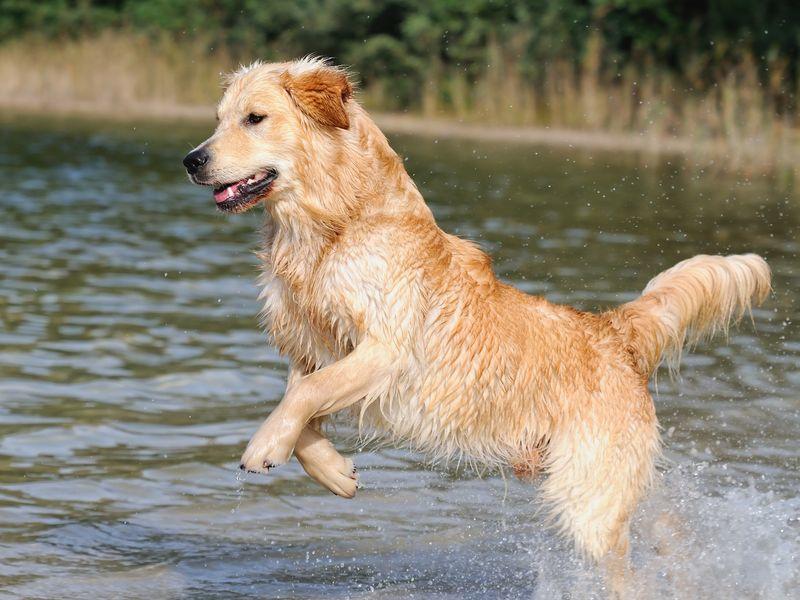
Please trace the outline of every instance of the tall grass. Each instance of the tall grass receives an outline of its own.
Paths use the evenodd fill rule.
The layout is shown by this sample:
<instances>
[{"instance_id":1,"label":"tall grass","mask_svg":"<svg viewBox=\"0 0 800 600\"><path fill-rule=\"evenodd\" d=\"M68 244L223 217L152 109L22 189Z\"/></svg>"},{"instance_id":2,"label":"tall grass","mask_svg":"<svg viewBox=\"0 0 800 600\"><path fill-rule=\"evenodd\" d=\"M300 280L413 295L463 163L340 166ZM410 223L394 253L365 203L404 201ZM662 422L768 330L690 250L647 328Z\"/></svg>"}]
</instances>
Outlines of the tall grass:
<instances>
[{"instance_id":1,"label":"tall grass","mask_svg":"<svg viewBox=\"0 0 800 600\"><path fill-rule=\"evenodd\" d=\"M225 50L207 51L207 43L201 40L177 42L167 36L157 39L135 34L108 30L94 37L84 37L76 40L56 41L35 37L19 38L0 45L0 103L22 107L56 109L62 107L66 109L83 108L109 114L128 111L157 114L172 107L209 107L220 95L220 75L231 69L235 62Z\"/></svg>"},{"instance_id":2,"label":"tall grass","mask_svg":"<svg viewBox=\"0 0 800 600\"><path fill-rule=\"evenodd\" d=\"M715 70L712 75L688 72L679 75L656 66L645 57L618 70L603 65L603 45L601 37L592 33L579 60L561 59L543 61L533 73L525 71L517 58L527 42L523 35L501 41L491 37L485 50L487 67L476 77L468 77L462 69L432 59L411 109L426 117L441 117L488 125L521 125L629 135L646 139L654 152L677 139L699 156L734 168L767 169L777 165L800 165L799 116L791 103L797 84L786 80L786 65L774 60L767 73L760 73L756 61L745 51L738 60ZM225 49L210 49L206 41L197 39L178 42L171 38L155 39L130 32L109 31L67 42L26 37L0 44L0 104L37 109L81 109L113 115L133 113L171 116L208 110L220 95L220 74L236 66L238 59ZM368 81L360 96L371 109L386 109L391 97L391 80Z\"/></svg>"},{"instance_id":3,"label":"tall grass","mask_svg":"<svg viewBox=\"0 0 800 600\"><path fill-rule=\"evenodd\" d=\"M494 41L487 50L490 67L474 85L466 85L459 73L445 73L436 105L428 98L425 113L445 116L451 114L472 121L631 134L647 139L655 152L667 140L681 140L700 157L723 160L728 166L758 170L778 165L797 165L800 158L799 113L787 107L798 84L785 79L785 65L771 64L765 84L752 54L743 51L738 60L729 64L704 81L694 81L688 76L679 77L645 58L635 65L628 65L612 73L602 67L602 39L594 34L587 42L585 55L577 62L564 59L541 63L537 74L525 76L513 57L519 55L512 43L505 47Z\"/></svg>"}]
</instances>

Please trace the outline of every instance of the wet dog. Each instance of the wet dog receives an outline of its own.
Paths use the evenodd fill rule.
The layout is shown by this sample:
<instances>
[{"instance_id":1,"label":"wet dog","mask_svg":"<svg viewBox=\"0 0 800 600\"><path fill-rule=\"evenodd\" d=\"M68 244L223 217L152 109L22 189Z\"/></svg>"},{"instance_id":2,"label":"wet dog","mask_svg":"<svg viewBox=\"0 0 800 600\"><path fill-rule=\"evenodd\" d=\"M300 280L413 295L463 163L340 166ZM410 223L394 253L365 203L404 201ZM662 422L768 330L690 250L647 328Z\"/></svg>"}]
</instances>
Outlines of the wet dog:
<instances>
[{"instance_id":1,"label":"wet dog","mask_svg":"<svg viewBox=\"0 0 800 600\"><path fill-rule=\"evenodd\" d=\"M349 407L365 427L436 457L462 456L489 468L511 466L524 479L543 472L542 495L561 530L571 536L580 552L608 564L613 586L621 591L626 570L629 518L653 477L660 441L648 379L665 357L676 363L685 344L724 329L769 294L771 272L758 255L695 256L654 277L638 299L600 314L586 313L525 294L495 278L489 257L473 244L442 231L386 138L355 99L347 72L314 58L294 62L250 65L231 75L218 109L218 125L213 135L183 159L192 181L212 187L217 207L223 212L241 212L262 204L265 210L260 279L264 326L291 366L285 396L250 440L241 461L243 469L264 473L296 456L309 475L339 496L352 497L357 489L353 463L340 455L320 432L321 419Z\"/></svg>"}]
</instances>

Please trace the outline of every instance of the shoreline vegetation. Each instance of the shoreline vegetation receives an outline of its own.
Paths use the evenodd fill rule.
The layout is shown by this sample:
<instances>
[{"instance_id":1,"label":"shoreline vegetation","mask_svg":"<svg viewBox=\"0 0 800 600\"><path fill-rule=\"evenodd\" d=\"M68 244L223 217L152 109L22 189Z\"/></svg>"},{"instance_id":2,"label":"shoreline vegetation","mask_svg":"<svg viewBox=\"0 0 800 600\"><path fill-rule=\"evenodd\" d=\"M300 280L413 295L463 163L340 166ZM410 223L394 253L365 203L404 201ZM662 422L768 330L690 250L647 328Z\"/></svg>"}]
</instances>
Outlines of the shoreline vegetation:
<instances>
[{"instance_id":1,"label":"shoreline vegetation","mask_svg":"<svg viewBox=\"0 0 800 600\"><path fill-rule=\"evenodd\" d=\"M392 94L390 85L403 75L383 78L368 73L362 78L358 96L387 132L598 149L687 155L699 164L750 173L795 170L800 163L800 127L788 67L776 59L766 72L753 55L744 49L701 88L688 85L689 74L680 77L645 58L611 72L604 63L605 50L602 35L590 31L578 62L556 59L543 63L535 74L527 74L513 53L514 39L502 43L490 36L483 51L489 60L482 73L472 74L434 59L413 95ZM13 111L72 113L112 118L177 119L203 120L213 118L213 107L221 92L221 75L255 55L214 46L206 39L148 35L128 29L107 29L73 38L48 38L31 33L0 42L0 108Z\"/></svg>"},{"instance_id":2,"label":"shoreline vegetation","mask_svg":"<svg viewBox=\"0 0 800 600\"><path fill-rule=\"evenodd\" d=\"M692 140L672 138L660 139L637 134L530 126L493 125L461 121L451 117L428 117L412 113L391 113L370 111L370 115L386 133L445 139L468 139L480 141L576 148L590 150L640 152L669 155L680 154L691 155L697 151L697 145ZM214 105L188 105L141 102L118 105L100 104L85 100L50 103L46 99L22 100L0 98L0 108L18 115L40 115L45 113L64 117L97 118L113 121L149 121L176 120L211 124L214 119ZM708 151L703 155L713 159L714 155Z\"/></svg>"}]
</instances>

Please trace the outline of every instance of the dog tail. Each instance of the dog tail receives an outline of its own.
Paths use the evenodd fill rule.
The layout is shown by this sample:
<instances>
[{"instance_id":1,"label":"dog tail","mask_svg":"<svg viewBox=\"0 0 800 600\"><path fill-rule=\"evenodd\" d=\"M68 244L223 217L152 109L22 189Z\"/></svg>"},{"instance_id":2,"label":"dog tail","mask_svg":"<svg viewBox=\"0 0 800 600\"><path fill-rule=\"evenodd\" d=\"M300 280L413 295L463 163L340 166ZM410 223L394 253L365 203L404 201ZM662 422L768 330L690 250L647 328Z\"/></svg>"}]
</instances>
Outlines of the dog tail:
<instances>
[{"instance_id":1,"label":"dog tail","mask_svg":"<svg viewBox=\"0 0 800 600\"><path fill-rule=\"evenodd\" d=\"M770 292L770 270L764 259L754 254L724 256L699 255L681 262L652 279L639 298L612 311L612 320L625 337L641 372L649 377L665 357L672 372L677 371L683 347L709 337L720 331L727 333L730 323L738 321L755 304L761 304Z\"/></svg>"}]
</instances>

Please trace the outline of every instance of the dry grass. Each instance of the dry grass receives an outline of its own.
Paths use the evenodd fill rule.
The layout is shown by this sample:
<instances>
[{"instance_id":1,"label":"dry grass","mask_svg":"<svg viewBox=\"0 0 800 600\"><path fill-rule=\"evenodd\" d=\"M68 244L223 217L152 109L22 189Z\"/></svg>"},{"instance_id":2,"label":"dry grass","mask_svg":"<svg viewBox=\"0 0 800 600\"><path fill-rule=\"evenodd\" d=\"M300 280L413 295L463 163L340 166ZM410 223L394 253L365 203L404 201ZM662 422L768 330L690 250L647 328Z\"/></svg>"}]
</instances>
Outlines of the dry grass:
<instances>
[{"instance_id":1,"label":"dry grass","mask_svg":"<svg viewBox=\"0 0 800 600\"><path fill-rule=\"evenodd\" d=\"M737 61L718 71L713 80L698 81L691 73L680 79L646 60L638 67L630 66L613 73L604 72L601 62L603 48L600 36L590 36L584 57L577 66L571 61L557 60L541 65L535 78L523 76L513 57L520 54L512 39L505 47L495 44L489 48L491 70L474 86L466 86L460 73L445 75L437 105L428 98L425 114L431 116L455 115L467 121L513 125L545 126L552 129L611 134L611 138L621 139L620 134L633 135L641 140L635 144L652 150L680 148L701 160L723 162L727 167L755 171L770 170L777 166L794 168L800 158L799 115L789 112L781 103L796 85L785 78L785 67L779 64L770 65L767 83L762 83L755 59L745 51Z\"/></svg>"},{"instance_id":2,"label":"dry grass","mask_svg":"<svg viewBox=\"0 0 800 600\"><path fill-rule=\"evenodd\" d=\"M0 102L9 105L37 108L57 108L61 105L86 106L104 114L131 109L142 113L147 108L157 113L159 108L178 105L209 107L220 95L220 75L234 67L234 60L224 51L207 52L206 44L200 41L179 43L167 38L155 40L139 35L107 31L97 36L68 41L54 41L31 37L11 41L0 46Z\"/></svg>"},{"instance_id":3,"label":"dry grass","mask_svg":"<svg viewBox=\"0 0 800 600\"><path fill-rule=\"evenodd\" d=\"M738 62L718 71L712 81L688 72L681 79L644 61L637 67L630 66L611 74L602 65L603 46L599 36L591 36L581 61L556 60L541 65L535 75L523 74L516 58L527 41L522 37L490 42L486 52L490 67L478 81L470 81L463 72L433 61L418 103L422 117L465 122L464 132L493 137L488 127L498 124L497 132L514 138L600 147L631 148L692 154L697 159L735 169L761 171L800 164L800 139L797 128L798 117L777 104L793 84L784 78L785 64L772 64L765 84L754 59L745 53ZM178 42L167 38L154 40L131 32L108 32L67 42L26 37L0 45L0 104L31 110L56 109L116 115L207 117L220 92L220 75L238 63L226 50L207 51L208 45L202 40ZM373 109L380 110L386 86L381 82L362 90L361 97ZM457 135L461 129L440 124L438 129ZM393 119L403 129L409 130L411 120ZM529 126L526 134L518 126Z\"/></svg>"}]
</instances>

